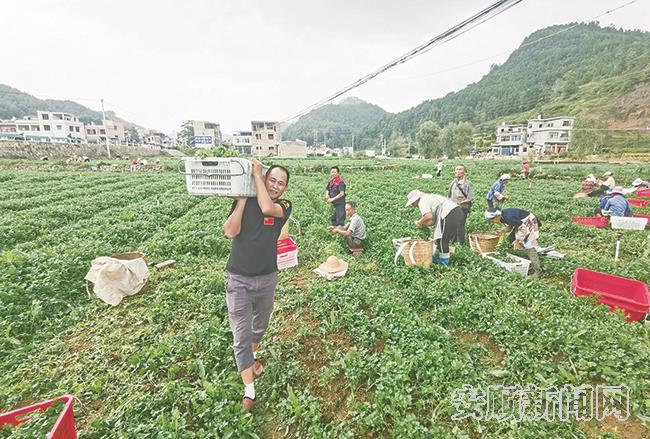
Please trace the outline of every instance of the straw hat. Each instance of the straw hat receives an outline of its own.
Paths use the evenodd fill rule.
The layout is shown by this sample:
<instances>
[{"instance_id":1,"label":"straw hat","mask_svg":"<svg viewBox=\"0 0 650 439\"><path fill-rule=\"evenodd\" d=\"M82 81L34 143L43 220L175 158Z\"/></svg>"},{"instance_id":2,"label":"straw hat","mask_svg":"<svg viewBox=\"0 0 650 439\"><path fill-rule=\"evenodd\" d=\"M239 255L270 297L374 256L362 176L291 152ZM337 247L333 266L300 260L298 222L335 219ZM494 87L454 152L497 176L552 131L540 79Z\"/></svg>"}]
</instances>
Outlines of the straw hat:
<instances>
[{"instance_id":1,"label":"straw hat","mask_svg":"<svg viewBox=\"0 0 650 439\"><path fill-rule=\"evenodd\" d=\"M488 220L494 219L496 217L501 215L501 211L498 210L493 212L487 211L484 212L484 218Z\"/></svg>"},{"instance_id":2,"label":"straw hat","mask_svg":"<svg viewBox=\"0 0 650 439\"><path fill-rule=\"evenodd\" d=\"M633 186L635 187L643 185L645 183L647 183L642 180L643 179L637 178L632 183Z\"/></svg>"},{"instance_id":3,"label":"straw hat","mask_svg":"<svg viewBox=\"0 0 650 439\"><path fill-rule=\"evenodd\" d=\"M595 182L594 183L597 181L596 177L592 174L589 174L586 179L587 180L591 182Z\"/></svg>"},{"instance_id":4,"label":"straw hat","mask_svg":"<svg viewBox=\"0 0 650 439\"><path fill-rule=\"evenodd\" d=\"M410 192L409 193L407 197L407 202L405 207L407 207L411 205L421 198L423 194L420 190L416 189L415 189Z\"/></svg>"},{"instance_id":5,"label":"straw hat","mask_svg":"<svg viewBox=\"0 0 650 439\"><path fill-rule=\"evenodd\" d=\"M608 177L613 175L613 172L609 171L605 172L602 176L603 177Z\"/></svg>"},{"instance_id":6,"label":"straw hat","mask_svg":"<svg viewBox=\"0 0 650 439\"><path fill-rule=\"evenodd\" d=\"M346 270L348 266L347 262L338 258L335 256L329 256L326 261L318 266L319 270L325 273L337 273Z\"/></svg>"},{"instance_id":7,"label":"straw hat","mask_svg":"<svg viewBox=\"0 0 650 439\"><path fill-rule=\"evenodd\" d=\"M509 173L505 173L500 176L499 180L509 180L511 179L511 175Z\"/></svg>"}]
</instances>

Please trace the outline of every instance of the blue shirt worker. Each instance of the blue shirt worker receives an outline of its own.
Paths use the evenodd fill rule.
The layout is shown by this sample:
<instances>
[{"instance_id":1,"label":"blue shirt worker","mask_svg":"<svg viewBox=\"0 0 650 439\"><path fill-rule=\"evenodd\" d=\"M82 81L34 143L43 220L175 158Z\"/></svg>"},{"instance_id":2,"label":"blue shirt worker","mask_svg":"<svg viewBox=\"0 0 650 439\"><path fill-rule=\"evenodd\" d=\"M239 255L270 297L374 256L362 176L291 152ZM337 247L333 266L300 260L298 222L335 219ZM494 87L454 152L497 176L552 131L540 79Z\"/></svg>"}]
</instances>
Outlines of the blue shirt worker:
<instances>
[{"instance_id":1,"label":"blue shirt worker","mask_svg":"<svg viewBox=\"0 0 650 439\"><path fill-rule=\"evenodd\" d=\"M487 195L487 199L488 209L489 212L494 212L501 209L502 202L508 198L505 194L505 185L509 182L511 178L510 174L505 173L501 175L497 181L492 185Z\"/></svg>"},{"instance_id":2,"label":"blue shirt worker","mask_svg":"<svg viewBox=\"0 0 650 439\"><path fill-rule=\"evenodd\" d=\"M628 200L622 195L623 191L623 187L615 187L609 194L610 196L606 200L601 213L609 213L609 216L616 217L633 217L633 210Z\"/></svg>"},{"instance_id":3,"label":"blue shirt worker","mask_svg":"<svg viewBox=\"0 0 650 439\"><path fill-rule=\"evenodd\" d=\"M289 177L289 170L277 165L271 166L264 177L261 162L253 160L253 174L256 190L256 197L237 197L233 202L230 214L223 227L226 237L232 240L232 249L227 263L226 300L229 321L233 337L233 346L237 368L240 373L245 388L242 403L244 411L251 412L256 399L254 377L262 374L264 368L256 356L259 344L268 326L273 307L275 289L278 281L277 268L277 242L283 226L290 216L292 208L290 201L279 199L288 187Z\"/></svg>"},{"instance_id":4,"label":"blue shirt worker","mask_svg":"<svg viewBox=\"0 0 650 439\"><path fill-rule=\"evenodd\" d=\"M340 175L340 171L338 166L333 166L330 170L330 178L327 185L326 192L326 201L334 207L334 211L331 222L331 225L335 227L345 225L345 204L346 206L345 197L346 185Z\"/></svg>"}]
</instances>

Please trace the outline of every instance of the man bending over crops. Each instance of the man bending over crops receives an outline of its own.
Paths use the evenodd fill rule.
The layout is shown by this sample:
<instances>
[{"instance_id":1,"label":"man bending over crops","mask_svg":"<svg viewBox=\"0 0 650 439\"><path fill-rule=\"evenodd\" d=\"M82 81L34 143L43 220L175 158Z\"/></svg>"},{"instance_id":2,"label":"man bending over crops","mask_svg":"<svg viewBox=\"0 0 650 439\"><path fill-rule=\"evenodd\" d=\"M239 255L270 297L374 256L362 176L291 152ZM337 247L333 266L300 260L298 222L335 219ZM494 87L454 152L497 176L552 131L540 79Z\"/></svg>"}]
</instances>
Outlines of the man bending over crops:
<instances>
[{"instance_id":1,"label":"man bending over crops","mask_svg":"<svg viewBox=\"0 0 650 439\"><path fill-rule=\"evenodd\" d=\"M406 207L413 206L419 209L422 215L420 219L414 222L417 228L434 225L435 226L434 233L435 251L433 255L433 262L443 265L449 265L450 261L450 250L449 245L456 236L459 225L464 217L461 207L449 199L440 195L434 194L427 194L415 189L408 193Z\"/></svg>"},{"instance_id":2,"label":"man bending over crops","mask_svg":"<svg viewBox=\"0 0 650 439\"><path fill-rule=\"evenodd\" d=\"M541 222L531 213L522 209L514 208L507 208L502 211L491 212L486 210L484 217L494 223L503 223L506 227L501 230L505 233L510 232L508 239L514 250L521 250L526 249L533 269L532 277L539 277L541 273L541 266L537 252L538 244L539 230L541 226Z\"/></svg>"},{"instance_id":3,"label":"man bending over crops","mask_svg":"<svg viewBox=\"0 0 650 439\"><path fill-rule=\"evenodd\" d=\"M233 336L233 347L237 366L245 386L244 397L242 401L243 408L247 413L252 410L256 397L254 383L254 376L259 376L263 371L263 366L257 358L257 348L268 326L273 306L275 290L277 283L277 242L282 228L290 216L292 208L290 201L279 199L288 187L289 173L284 167L276 165L271 166L264 177L261 162L253 160L253 173L257 197L238 197L233 202L230 214L223 227L225 235L232 240L232 249L227 264L226 298L229 322Z\"/></svg>"}]
</instances>

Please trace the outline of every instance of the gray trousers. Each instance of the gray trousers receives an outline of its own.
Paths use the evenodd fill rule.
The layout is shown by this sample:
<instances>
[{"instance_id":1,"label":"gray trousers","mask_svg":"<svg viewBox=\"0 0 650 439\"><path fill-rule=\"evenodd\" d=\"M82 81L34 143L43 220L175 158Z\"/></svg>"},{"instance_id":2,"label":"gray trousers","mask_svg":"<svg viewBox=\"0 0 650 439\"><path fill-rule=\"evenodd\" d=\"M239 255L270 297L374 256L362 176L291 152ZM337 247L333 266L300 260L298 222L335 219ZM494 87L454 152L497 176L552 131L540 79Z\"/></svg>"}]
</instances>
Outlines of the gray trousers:
<instances>
[{"instance_id":1,"label":"gray trousers","mask_svg":"<svg viewBox=\"0 0 650 439\"><path fill-rule=\"evenodd\" d=\"M277 271L268 275L254 276L245 276L232 273L227 273L226 292L226 299L229 321L233 337L233 348L238 371L246 370L254 364L254 358L251 343L259 343L267 329L273 308L275 290L278 280Z\"/></svg>"}]
</instances>

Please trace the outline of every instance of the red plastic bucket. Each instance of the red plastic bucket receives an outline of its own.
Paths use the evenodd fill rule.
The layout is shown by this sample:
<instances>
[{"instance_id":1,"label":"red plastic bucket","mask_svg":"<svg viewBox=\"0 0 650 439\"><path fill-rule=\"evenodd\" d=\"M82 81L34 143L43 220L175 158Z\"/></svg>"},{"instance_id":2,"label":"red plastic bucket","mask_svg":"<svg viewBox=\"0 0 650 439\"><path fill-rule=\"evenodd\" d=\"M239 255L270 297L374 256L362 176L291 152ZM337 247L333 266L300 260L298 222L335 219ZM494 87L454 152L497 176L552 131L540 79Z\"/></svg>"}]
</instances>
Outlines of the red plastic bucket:
<instances>
[{"instance_id":1,"label":"red plastic bucket","mask_svg":"<svg viewBox=\"0 0 650 439\"><path fill-rule=\"evenodd\" d=\"M606 227L608 220L606 217L573 217L571 220L572 222L586 226L598 228L602 228Z\"/></svg>"},{"instance_id":2,"label":"red plastic bucket","mask_svg":"<svg viewBox=\"0 0 650 439\"><path fill-rule=\"evenodd\" d=\"M572 276L571 289L573 294L577 296L588 295L597 295L600 302L610 306L610 312L616 307L624 309L628 322L641 320L650 310L650 294L645 283L635 280L593 271L581 268L577 268Z\"/></svg>"},{"instance_id":3,"label":"red plastic bucket","mask_svg":"<svg viewBox=\"0 0 650 439\"><path fill-rule=\"evenodd\" d=\"M650 189L642 189L637 192L637 196L642 197L650 197Z\"/></svg>"},{"instance_id":4,"label":"red plastic bucket","mask_svg":"<svg viewBox=\"0 0 650 439\"><path fill-rule=\"evenodd\" d=\"M75 397L71 395L64 395L59 398L42 402L8 412L4 414L0 414L0 426L9 424L15 426L29 421L30 417L25 415L38 411L45 412L54 402L59 401L65 402L64 408L54 425L48 434L47 439L76 439L77 435L75 426L73 405Z\"/></svg>"}]
</instances>

